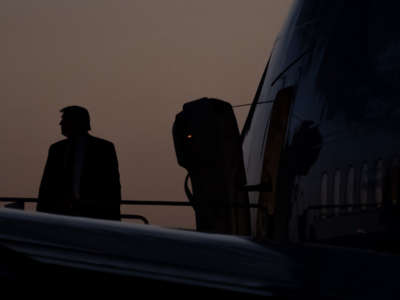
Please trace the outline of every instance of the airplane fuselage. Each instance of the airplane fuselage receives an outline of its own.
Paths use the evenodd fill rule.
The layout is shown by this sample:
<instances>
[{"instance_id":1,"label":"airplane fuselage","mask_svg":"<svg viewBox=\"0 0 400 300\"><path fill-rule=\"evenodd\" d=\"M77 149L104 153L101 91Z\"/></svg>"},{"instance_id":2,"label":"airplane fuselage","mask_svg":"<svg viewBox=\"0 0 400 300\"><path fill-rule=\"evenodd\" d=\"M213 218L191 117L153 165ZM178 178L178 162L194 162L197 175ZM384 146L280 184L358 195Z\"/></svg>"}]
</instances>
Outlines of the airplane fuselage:
<instances>
[{"instance_id":1,"label":"airplane fuselage","mask_svg":"<svg viewBox=\"0 0 400 300\"><path fill-rule=\"evenodd\" d=\"M399 156L400 152L399 125L400 107L398 103L400 73L399 38L395 33L400 24L396 15L400 5L395 0L383 5L378 1L295 1L287 22L277 39L266 71L243 131L243 145L247 175L249 184L256 184L268 176L273 180L273 191L266 193L250 193L250 202L268 207L263 212L252 210L253 232L262 232L272 238L295 241L333 239L341 236L383 232L396 226L396 212L399 201ZM321 140L315 136L299 133L301 126L307 125L320 133Z\"/></svg>"}]
</instances>

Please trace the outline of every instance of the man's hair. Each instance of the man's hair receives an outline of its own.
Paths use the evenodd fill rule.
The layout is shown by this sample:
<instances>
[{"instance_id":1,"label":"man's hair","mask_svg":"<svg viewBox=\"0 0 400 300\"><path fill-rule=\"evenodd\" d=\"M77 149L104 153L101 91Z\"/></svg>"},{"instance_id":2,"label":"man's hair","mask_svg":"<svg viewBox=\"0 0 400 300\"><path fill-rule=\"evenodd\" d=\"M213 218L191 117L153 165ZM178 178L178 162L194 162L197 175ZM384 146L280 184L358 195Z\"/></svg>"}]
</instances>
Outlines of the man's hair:
<instances>
[{"instance_id":1,"label":"man's hair","mask_svg":"<svg viewBox=\"0 0 400 300\"><path fill-rule=\"evenodd\" d=\"M88 110L86 108L78 106L67 106L60 110L65 118L69 118L73 119L76 124L84 130L88 131L91 130L90 122L90 118Z\"/></svg>"}]
</instances>

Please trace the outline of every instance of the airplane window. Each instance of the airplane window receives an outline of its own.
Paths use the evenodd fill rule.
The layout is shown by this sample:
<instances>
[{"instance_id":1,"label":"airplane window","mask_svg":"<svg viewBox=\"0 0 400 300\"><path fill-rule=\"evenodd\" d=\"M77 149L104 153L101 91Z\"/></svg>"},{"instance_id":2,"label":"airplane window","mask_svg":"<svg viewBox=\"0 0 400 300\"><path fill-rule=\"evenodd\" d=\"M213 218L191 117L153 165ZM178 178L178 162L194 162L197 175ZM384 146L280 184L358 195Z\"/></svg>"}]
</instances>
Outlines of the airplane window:
<instances>
[{"instance_id":1,"label":"airplane window","mask_svg":"<svg viewBox=\"0 0 400 300\"><path fill-rule=\"evenodd\" d=\"M346 201L348 205L353 205L354 203L354 185L355 173L353 165L352 167L351 165L348 171L347 180L346 199L348 201ZM353 207L349 206L348 209L349 212L351 212Z\"/></svg>"},{"instance_id":2,"label":"airplane window","mask_svg":"<svg viewBox=\"0 0 400 300\"><path fill-rule=\"evenodd\" d=\"M340 205L340 193L341 175L340 170L336 170L334 180L334 205ZM338 215L340 210L339 207L335 207L335 210L334 208L335 215Z\"/></svg>"},{"instance_id":3,"label":"airplane window","mask_svg":"<svg viewBox=\"0 0 400 300\"><path fill-rule=\"evenodd\" d=\"M321 184L321 205L324 206L326 206L328 203L328 175L326 172L322 175ZM322 207L322 216L325 216L327 213L327 209L324 207L323 209Z\"/></svg>"},{"instance_id":4,"label":"airplane window","mask_svg":"<svg viewBox=\"0 0 400 300\"><path fill-rule=\"evenodd\" d=\"M384 171L384 167L383 160L379 160L377 164L376 175L375 197L376 202L378 207L381 207L383 202L383 189Z\"/></svg>"},{"instance_id":5,"label":"airplane window","mask_svg":"<svg viewBox=\"0 0 400 300\"><path fill-rule=\"evenodd\" d=\"M368 165L365 163L362 168L361 173L360 191L360 195L361 209L365 210L366 208L365 204L367 204L368 190Z\"/></svg>"}]
</instances>

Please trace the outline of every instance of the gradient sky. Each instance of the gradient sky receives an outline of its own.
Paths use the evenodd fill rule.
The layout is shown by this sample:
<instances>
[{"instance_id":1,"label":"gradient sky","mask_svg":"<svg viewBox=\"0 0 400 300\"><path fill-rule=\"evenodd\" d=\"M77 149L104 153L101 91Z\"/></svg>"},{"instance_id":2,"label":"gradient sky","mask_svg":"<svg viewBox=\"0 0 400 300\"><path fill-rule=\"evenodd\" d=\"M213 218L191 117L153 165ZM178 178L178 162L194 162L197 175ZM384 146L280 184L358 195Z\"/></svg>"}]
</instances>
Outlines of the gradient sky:
<instances>
[{"instance_id":1,"label":"gradient sky","mask_svg":"<svg viewBox=\"0 0 400 300\"><path fill-rule=\"evenodd\" d=\"M81 105L89 109L92 121L92 134L113 141L119 158L123 199L185 201L183 183L186 171L177 165L171 131L173 121L185 102L204 97L217 97L234 105L251 102L275 40L293 0L163 0L81 0L77 1L57 0L1 0L0 5L0 97L2 105L0 112L0 197L36 197L49 145L62 139L59 126L60 109L68 105ZM163 207L138 207L128 211L146 216L153 224L190 228L194 227L194 214L190 208ZM241 129L249 108L240 108L235 110Z\"/></svg>"}]
</instances>

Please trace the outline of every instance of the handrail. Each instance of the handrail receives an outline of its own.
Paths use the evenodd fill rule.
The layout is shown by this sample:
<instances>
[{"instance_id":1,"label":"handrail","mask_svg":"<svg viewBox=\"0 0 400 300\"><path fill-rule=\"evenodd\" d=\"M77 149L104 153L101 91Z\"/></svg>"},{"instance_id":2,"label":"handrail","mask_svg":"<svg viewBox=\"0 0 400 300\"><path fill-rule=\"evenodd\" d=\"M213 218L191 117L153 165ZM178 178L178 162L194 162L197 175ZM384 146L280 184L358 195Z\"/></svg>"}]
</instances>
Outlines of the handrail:
<instances>
[{"instance_id":1,"label":"handrail","mask_svg":"<svg viewBox=\"0 0 400 300\"><path fill-rule=\"evenodd\" d=\"M160 201L140 200L121 200L121 205L160 205L160 206L164 205L169 206L190 206L192 205L188 202L170 201ZM32 203L36 203L38 199L37 198L17 197L0 197L0 202L17 202Z\"/></svg>"},{"instance_id":2,"label":"handrail","mask_svg":"<svg viewBox=\"0 0 400 300\"><path fill-rule=\"evenodd\" d=\"M146 206L144 205L157 206L173 206L188 207L192 207L192 204L188 202L176 201L161 201L139 200L121 200L121 205L141 205ZM20 209L25 209L25 203L36 203L38 198L30 198L18 197L20 198L12 197L0 197L0 202L12 202L5 207ZM136 219L140 220L145 224L149 224L149 222L144 216L132 214L122 214L121 217L123 219ZM247 206L243 205L236 205L242 207L257 207L257 205L251 205Z\"/></svg>"},{"instance_id":3,"label":"handrail","mask_svg":"<svg viewBox=\"0 0 400 300\"><path fill-rule=\"evenodd\" d=\"M192 206L191 203L187 202L175 201L162 201L144 200L122 200L121 203L121 205L141 205L160 206Z\"/></svg>"},{"instance_id":4,"label":"handrail","mask_svg":"<svg viewBox=\"0 0 400 300\"><path fill-rule=\"evenodd\" d=\"M121 200L121 205L140 205L147 206L145 205L154 206L183 206L190 207L194 206L189 202L177 201L164 201L144 200ZM22 197L18 198L12 197L0 197L0 202L18 202L31 203L35 203L37 202L37 198L26 198ZM232 204L228 206L255 208L261 207L259 205L253 204L246 205L244 204L240 204L234 205ZM216 203L215 205L218 206L225 205L225 204Z\"/></svg>"},{"instance_id":5,"label":"handrail","mask_svg":"<svg viewBox=\"0 0 400 300\"><path fill-rule=\"evenodd\" d=\"M121 205L141 205L146 206L144 205L157 206L175 206L188 207L192 207L196 209L190 202L176 201L162 201L140 200L121 200ZM21 209L23 210L25 206L25 203L36 203L38 199L36 198L18 197L0 197L0 202L12 202L5 207ZM121 217L123 219L138 219L142 221L146 224L149 224L149 222L144 216L132 214L122 214ZM233 206L245 208L257 208L260 206L253 204L246 205L242 204L232 204L229 206ZM225 204L217 203L216 206L227 205Z\"/></svg>"},{"instance_id":6,"label":"handrail","mask_svg":"<svg viewBox=\"0 0 400 300\"><path fill-rule=\"evenodd\" d=\"M143 200L121 200L121 205L141 205L146 206L144 205L155 206L184 206L189 207L193 206L190 202L176 201L165 201ZM324 209L341 208L345 208L372 207L376 207L380 205L377 203L367 203L361 204L360 202L356 204L338 204L320 205L316 205L308 206L305 210L317 210ZM19 197L0 197L0 202L11 202L36 203L38 198ZM242 207L257 208L262 207L254 204L246 205L240 205L239 203L238 207ZM221 205L220 203L215 205Z\"/></svg>"},{"instance_id":7,"label":"handrail","mask_svg":"<svg viewBox=\"0 0 400 300\"><path fill-rule=\"evenodd\" d=\"M6 197L0 197L0 202L12 202L5 207L21 209L23 210L25 205L25 203L35 203L37 202L37 198L26 198ZM144 216L132 214L122 214L121 217L123 219L137 219L143 221L144 224L149 224L149 222ZM122 202L121 200L121 204L126 204L128 201L130 205L132 201L127 200L123 200ZM144 201L137 201L140 202L146 202Z\"/></svg>"},{"instance_id":8,"label":"handrail","mask_svg":"<svg viewBox=\"0 0 400 300\"><path fill-rule=\"evenodd\" d=\"M27 203L25 202L32 203L37 202L37 198L32 198L18 197L20 198L12 197L0 197L0 202L22 202Z\"/></svg>"}]
</instances>

